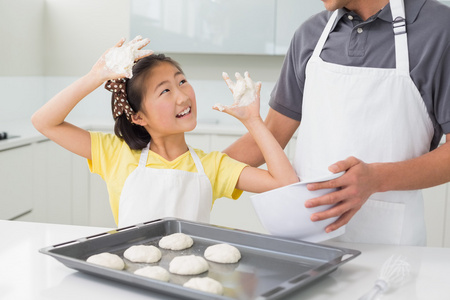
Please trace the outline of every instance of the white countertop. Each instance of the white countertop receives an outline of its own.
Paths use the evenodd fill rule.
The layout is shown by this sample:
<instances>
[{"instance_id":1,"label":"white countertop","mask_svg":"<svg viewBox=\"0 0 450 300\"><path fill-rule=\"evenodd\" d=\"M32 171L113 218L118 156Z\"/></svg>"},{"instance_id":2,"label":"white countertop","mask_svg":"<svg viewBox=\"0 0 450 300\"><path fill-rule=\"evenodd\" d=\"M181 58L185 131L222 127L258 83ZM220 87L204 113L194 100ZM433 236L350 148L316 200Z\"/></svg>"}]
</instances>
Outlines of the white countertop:
<instances>
[{"instance_id":1,"label":"white countertop","mask_svg":"<svg viewBox=\"0 0 450 300\"><path fill-rule=\"evenodd\" d=\"M70 269L53 258L39 253L38 250L45 247L91 235L108 231L108 228L89 227L10 221L0 221L0 237L2 245L0 249L0 299L28 299L32 300L47 299L121 299L172 299L149 291L89 275ZM403 254L412 265L413 275L405 285L384 295L385 300L402 300L427 299L439 300L449 299L450 291L450 248L436 248L336 243L327 243L331 245L359 250L363 253L313 284L292 295L287 299L336 300L357 299L372 287L382 264L391 254Z\"/></svg>"}]
</instances>

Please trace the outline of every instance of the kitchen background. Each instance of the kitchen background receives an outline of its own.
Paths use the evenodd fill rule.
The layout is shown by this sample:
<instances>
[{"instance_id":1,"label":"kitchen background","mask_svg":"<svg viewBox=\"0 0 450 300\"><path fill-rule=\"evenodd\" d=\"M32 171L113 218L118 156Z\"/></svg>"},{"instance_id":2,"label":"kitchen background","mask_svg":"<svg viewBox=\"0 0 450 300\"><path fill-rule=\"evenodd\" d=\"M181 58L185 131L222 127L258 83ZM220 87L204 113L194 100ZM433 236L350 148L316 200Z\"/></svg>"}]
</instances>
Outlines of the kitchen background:
<instances>
[{"instance_id":1,"label":"kitchen background","mask_svg":"<svg viewBox=\"0 0 450 300\"><path fill-rule=\"evenodd\" d=\"M310 15L323 9L321 1L315 1L306 8L301 8L301 1L250 0L242 1L178 1L82 0L78 1L60 0L20 0L14 1L0 0L0 20L2 44L0 55L2 81L0 85L3 92L0 120L5 121L27 118L46 101L64 86L86 73L105 50L115 44L121 37L132 38L139 34L152 40L147 48L160 52L168 53L181 64L189 80L193 82L199 104L199 122L238 124L230 117L210 109L216 102L231 103L231 95L221 78L223 70L229 73L249 71L254 80L263 81L262 103L267 103L270 92L278 76L284 55L294 30ZM110 118L109 94L101 89L73 111L75 116ZM263 106L263 115L267 110L267 105Z\"/></svg>"},{"instance_id":2,"label":"kitchen background","mask_svg":"<svg viewBox=\"0 0 450 300\"><path fill-rule=\"evenodd\" d=\"M139 34L152 40L146 48L165 53L179 61L196 92L198 107L198 128L187 137L189 143L206 151L222 150L246 131L235 119L210 109L216 103L228 104L232 102L231 94L221 78L222 72L234 73L248 71L254 80L262 81L261 112L263 116L267 113L270 93L278 77L287 47L295 29L311 15L324 9L320 0L301 1L295 0L128 0L0 0L0 88L1 92L0 129L21 137L0 142L0 180L3 193L0 197L0 219L6 219L99 226L114 226L109 209L106 190L100 177L89 173L85 160L78 158L45 139L33 129L29 120L33 113L57 92L87 72L104 51L124 36L129 40ZM428 245L450 247L450 191L447 184L425 191L427 202L426 211L428 231ZM265 232L258 220L251 205L249 194L245 193L238 201L219 199L212 212L212 222L220 225L261 232ZM110 94L101 87L77 106L68 118L87 129L111 131ZM293 149L292 142L285 150L292 159Z\"/></svg>"}]
</instances>

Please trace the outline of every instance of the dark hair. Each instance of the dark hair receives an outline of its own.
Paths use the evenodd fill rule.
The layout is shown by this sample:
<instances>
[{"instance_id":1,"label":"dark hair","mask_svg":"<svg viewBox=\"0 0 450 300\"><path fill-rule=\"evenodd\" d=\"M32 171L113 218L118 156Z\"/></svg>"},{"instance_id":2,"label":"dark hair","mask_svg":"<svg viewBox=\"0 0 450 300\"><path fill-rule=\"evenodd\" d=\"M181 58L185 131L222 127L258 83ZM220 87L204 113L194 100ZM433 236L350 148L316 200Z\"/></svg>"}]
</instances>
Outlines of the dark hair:
<instances>
[{"instance_id":1,"label":"dark hair","mask_svg":"<svg viewBox=\"0 0 450 300\"><path fill-rule=\"evenodd\" d=\"M126 85L127 99L135 114L136 113L141 110L144 96L146 92L145 82L151 71L155 67L165 62L171 64L184 74L180 66L177 62L163 54L154 54L139 60L134 66L132 71L133 75L132 79L128 79ZM144 127L130 122L124 113L115 119L114 133L120 138L124 140L131 149L139 150L145 148L150 141L151 137ZM112 110L113 108L114 97L112 99Z\"/></svg>"}]
</instances>

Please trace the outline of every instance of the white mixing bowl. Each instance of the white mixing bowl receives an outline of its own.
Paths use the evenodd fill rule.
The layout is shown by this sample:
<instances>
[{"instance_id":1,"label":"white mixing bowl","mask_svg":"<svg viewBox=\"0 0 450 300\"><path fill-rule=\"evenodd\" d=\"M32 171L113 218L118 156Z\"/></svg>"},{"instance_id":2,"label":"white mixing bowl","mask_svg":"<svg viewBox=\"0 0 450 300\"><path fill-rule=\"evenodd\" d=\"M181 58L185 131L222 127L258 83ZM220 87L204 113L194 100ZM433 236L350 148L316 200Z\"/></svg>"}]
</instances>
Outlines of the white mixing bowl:
<instances>
[{"instance_id":1,"label":"white mixing bowl","mask_svg":"<svg viewBox=\"0 0 450 300\"><path fill-rule=\"evenodd\" d=\"M264 227L270 234L278 236L313 242L318 242L326 240L342 235L345 231L345 226L342 227L330 233L325 233L325 227L337 220L337 217L315 222L310 221L311 214L326 210L333 205L328 205L312 208L306 208L304 204L306 200L324 195L337 189L326 189L314 191L309 191L306 187L307 183L327 181L341 176L344 172L342 172L318 179L305 182L300 182L263 193L251 196L252 203L261 222Z\"/></svg>"}]
</instances>

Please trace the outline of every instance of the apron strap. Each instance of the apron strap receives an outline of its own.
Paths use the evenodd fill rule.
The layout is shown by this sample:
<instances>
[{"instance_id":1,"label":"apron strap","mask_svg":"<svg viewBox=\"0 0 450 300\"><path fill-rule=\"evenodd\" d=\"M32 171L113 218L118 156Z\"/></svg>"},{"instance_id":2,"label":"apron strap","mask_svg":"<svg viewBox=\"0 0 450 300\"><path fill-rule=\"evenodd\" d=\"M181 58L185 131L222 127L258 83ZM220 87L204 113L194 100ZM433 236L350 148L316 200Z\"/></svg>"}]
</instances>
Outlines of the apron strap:
<instances>
[{"instance_id":1,"label":"apron strap","mask_svg":"<svg viewBox=\"0 0 450 300\"><path fill-rule=\"evenodd\" d=\"M198 173L205 174L204 169L199 157L198 156L194 150L194 149L189 146L188 146L191 156L193 159L198 172Z\"/></svg>"},{"instance_id":2,"label":"apron strap","mask_svg":"<svg viewBox=\"0 0 450 300\"><path fill-rule=\"evenodd\" d=\"M395 43L396 69L401 72L404 72L409 75L409 56L407 40L406 21L405 15L404 0L391 0L390 5L393 22L393 28Z\"/></svg>"},{"instance_id":3,"label":"apron strap","mask_svg":"<svg viewBox=\"0 0 450 300\"><path fill-rule=\"evenodd\" d=\"M147 162L148 152L149 152L150 144L151 143L150 141L146 147L142 149L140 157L139 164L138 166L143 167L145 167Z\"/></svg>"},{"instance_id":4,"label":"apron strap","mask_svg":"<svg viewBox=\"0 0 450 300\"><path fill-rule=\"evenodd\" d=\"M323 31L317 43L311 58L319 58L321 52L330 32L333 25L337 17L338 11L339 10L335 10L330 18Z\"/></svg>"}]
</instances>

